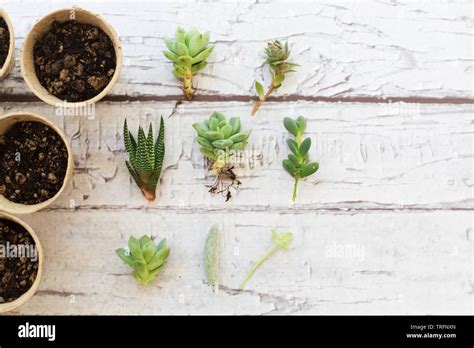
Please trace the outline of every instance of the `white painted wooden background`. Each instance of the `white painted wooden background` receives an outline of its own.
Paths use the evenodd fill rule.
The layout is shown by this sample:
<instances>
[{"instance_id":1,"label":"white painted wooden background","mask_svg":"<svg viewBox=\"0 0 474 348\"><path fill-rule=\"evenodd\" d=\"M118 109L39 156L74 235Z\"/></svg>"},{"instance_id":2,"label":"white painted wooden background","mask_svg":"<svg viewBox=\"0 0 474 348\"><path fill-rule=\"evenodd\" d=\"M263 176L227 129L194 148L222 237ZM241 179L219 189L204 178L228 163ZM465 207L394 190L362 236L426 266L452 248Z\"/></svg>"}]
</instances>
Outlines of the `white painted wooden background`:
<instances>
[{"instance_id":1,"label":"white painted wooden background","mask_svg":"<svg viewBox=\"0 0 474 348\"><path fill-rule=\"evenodd\" d=\"M101 14L115 27L123 43L125 63L119 82L108 99L96 105L96 119L56 116L53 108L32 97L17 68L0 85L0 113L28 111L41 114L57 122L71 139L76 165L73 183L52 208L23 218L36 229L45 246L46 262L43 280L37 295L14 314L244 314L278 313L319 314L473 314L473 221L473 154L473 6L471 1L298 1L294 2L218 1L66 1L0 0L0 6L8 12L16 31L18 56L26 32L36 20L54 9L78 5ZM242 117L244 128L253 130L250 159L237 170L243 186L228 204L219 196L211 197L205 186L214 180L205 171L191 124L209 116L215 110ZM156 203L147 204L124 166L122 123L126 116L134 129L151 121L157 125L161 114L165 117L167 129L165 167ZM163 35L171 36L178 25L210 31L216 46L209 65L196 80L198 94L194 102L179 101L182 95L161 52ZM136 286L127 267L114 254L114 249L124 246L130 234L141 235L145 233L168 238L172 250L168 265L152 287ZM295 60L302 65L254 118L249 117L253 79L268 78L262 65L262 47L273 38L289 39ZM291 203L292 180L280 166L287 153L282 117L300 115L308 117L308 135L313 138L312 157L320 162L320 170L301 184L297 204ZM203 246L208 229L219 222L224 233L222 248L222 288L217 297L206 283L202 266ZM274 255L250 280L245 291L236 290L252 263L269 248L272 228L296 234L291 250Z\"/></svg>"}]
</instances>

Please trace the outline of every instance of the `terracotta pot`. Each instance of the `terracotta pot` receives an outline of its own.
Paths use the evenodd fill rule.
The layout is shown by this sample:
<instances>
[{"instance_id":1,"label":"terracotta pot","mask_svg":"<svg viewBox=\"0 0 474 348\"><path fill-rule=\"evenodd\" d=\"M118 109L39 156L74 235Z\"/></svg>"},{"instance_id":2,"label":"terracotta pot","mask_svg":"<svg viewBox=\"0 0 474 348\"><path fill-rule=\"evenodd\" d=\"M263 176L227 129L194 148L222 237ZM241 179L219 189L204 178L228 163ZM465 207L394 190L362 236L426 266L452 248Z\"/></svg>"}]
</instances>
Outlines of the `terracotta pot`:
<instances>
[{"instance_id":1,"label":"terracotta pot","mask_svg":"<svg viewBox=\"0 0 474 348\"><path fill-rule=\"evenodd\" d=\"M0 195L0 211L16 214L26 214L35 212L45 208L54 202L64 190L73 175L74 162L72 153L69 142L64 133L53 123L44 117L30 113L19 113L17 114L11 114L0 117L0 135L5 133L14 123L22 121L34 121L43 123L52 128L62 139L66 146L68 154L68 160L66 172L61 189L57 192L55 196L41 203L30 205L15 203L8 200L2 195Z\"/></svg>"},{"instance_id":2,"label":"terracotta pot","mask_svg":"<svg viewBox=\"0 0 474 348\"><path fill-rule=\"evenodd\" d=\"M36 278L30 289L14 301L5 303L0 303L0 313L4 313L15 309L21 306L27 302L34 295L38 288L41 280L43 268L44 258L44 254L42 246L38 237L34 230L27 224L21 220L11 215L1 212L0 213L0 219L5 219L11 221L20 225L27 230L32 237L35 242L37 250L38 256L38 269L37 273Z\"/></svg>"},{"instance_id":3,"label":"terracotta pot","mask_svg":"<svg viewBox=\"0 0 474 348\"><path fill-rule=\"evenodd\" d=\"M4 63L0 71L0 81L4 79L11 71L15 64L15 37L13 27L11 22L8 16L4 10L0 9L0 17L4 19L7 25L9 31L10 39L9 49L8 54Z\"/></svg>"},{"instance_id":4,"label":"terracotta pot","mask_svg":"<svg viewBox=\"0 0 474 348\"><path fill-rule=\"evenodd\" d=\"M27 35L24 44L21 57L21 71L26 82L36 96L48 104L58 107L80 107L94 103L100 100L110 92L119 77L122 65L122 50L120 40L114 29L100 16L78 7L58 10L51 13L39 20L32 28ZM33 50L36 43L43 35L51 29L53 21L65 21L70 20L72 12L74 15L74 19L79 22L96 26L105 32L109 37L114 45L116 57L116 68L113 77L101 93L88 100L80 102L66 102L49 93L41 84L36 75L33 56Z\"/></svg>"}]
</instances>

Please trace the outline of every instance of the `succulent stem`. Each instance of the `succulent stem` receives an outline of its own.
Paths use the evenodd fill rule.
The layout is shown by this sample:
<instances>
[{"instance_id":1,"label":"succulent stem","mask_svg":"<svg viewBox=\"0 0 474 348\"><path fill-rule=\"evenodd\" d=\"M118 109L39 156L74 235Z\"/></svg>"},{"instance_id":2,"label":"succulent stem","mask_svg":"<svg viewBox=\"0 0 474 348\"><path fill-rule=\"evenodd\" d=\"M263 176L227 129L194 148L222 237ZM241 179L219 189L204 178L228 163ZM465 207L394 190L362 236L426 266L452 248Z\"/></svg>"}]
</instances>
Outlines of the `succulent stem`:
<instances>
[{"instance_id":1,"label":"succulent stem","mask_svg":"<svg viewBox=\"0 0 474 348\"><path fill-rule=\"evenodd\" d=\"M192 85L192 76L191 69L187 68L184 75L183 82L183 86L185 94L187 100L191 101L193 98L193 97L195 90Z\"/></svg>"},{"instance_id":2,"label":"succulent stem","mask_svg":"<svg viewBox=\"0 0 474 348\"><path fill-rule=\"evenodd\" d=\"M251 115L254 116L269 96L275 89L275 88L273 81L271 85L268 89L264 96L263 100L258 100L255 104L252 111Z\"/></svg>"},{"instance_id":3,"label":"succulent stem","mask_svg":"<svg viewBox=\"0 0 474 348\"><path fill-rule=\"evenodd\" d=\"M251 269L245 278L242 282L240 286L240 290L243 290L246 284L250 278L261 265L264 261L270 257L278 248L275 244L266 252L266 254L259 259Z\"/></svg>"},{"instance_id":4,"label":"succulent stem","mask_svg":"<svg viewBox=\"0 0 474 348\"><path fill-rule=\"evenodd\" d=\"M293 194L292 199L294 203L296 201L297 193L298 186L299 180L298 176L296 179L295 177L295 180Z\"/></svg>"}]
</instances>

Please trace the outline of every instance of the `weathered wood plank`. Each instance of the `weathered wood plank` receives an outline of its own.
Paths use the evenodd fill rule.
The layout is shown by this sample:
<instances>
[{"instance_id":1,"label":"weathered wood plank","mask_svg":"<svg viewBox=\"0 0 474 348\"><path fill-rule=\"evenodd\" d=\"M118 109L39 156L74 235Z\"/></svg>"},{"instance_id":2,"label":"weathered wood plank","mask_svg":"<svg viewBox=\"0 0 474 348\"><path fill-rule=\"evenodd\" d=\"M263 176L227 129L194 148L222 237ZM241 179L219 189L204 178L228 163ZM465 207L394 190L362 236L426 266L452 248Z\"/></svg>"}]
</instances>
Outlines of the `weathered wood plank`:
<instances>
[{"instance_id":1,"label":"weathered wood plank","mask_svg":"<svg viewBox=\"0 0 474 348\"><path fill-rule=\"evenodd\" d=\"M225 314L258 314L265 313L358 314L472 314L472 212L388 213L350 215L332 212L297 215L284 215L276 213L205 213L183 214L178 211L163 213L134 211L122 212L89 211L85 212L41 212L25 218L38 232L45 248L46 264L43 281L38 294L16 313L25 314L194 314L218 313ZM169 262L155 285L145 288L135 285L128 268L114 254L115 249L125 245L130 234L145 234L168 239L172 250ZM223 227L221 289L217 297L205 282L202 264L203 245L207 231L216 222ZM260 257L271 244L270 230L274 227L281 231L291 230L296 235L291 250L274 255L250 280L245 291L240 293L236 290L252 263Z\"/></svg>"},{"instance_id":2,"label":"weathered wood plank","mask_svg":"<svg viewBox=\"0 0 474 348\"><path fill-rule=\"evenodd\" d=\"M78 209L191 209L203 210L212 209L271 210L284 211L290 207L296 211L331 209L472 209L473 146L472 109L470 105L450 106L446 105L380 104L352 104L308 103L266 104L256 118L249 117L250 105L243 103L185 103L178 106L170 118L175 103L101 103L97 106L95 119L90 120L84 117L61 117L53 115L55 110L41 103L14 104L9 107L0 107L0 113L27 110L50 117L63 127L72 141L76 167L73 183L53 208L69 209L71 203ZM223 197L210 195L205 186L213 183L213 177L207 174L202 157L194 140L195 132L191 125L209 116L213 110L241 116L244 127L253 131L243 167L236 170L242 181L241 187L230 203L224 204ZM132 181L124 164L122 129L124 117L128 118L131 129L135 132L139 122L144 125L151 121L158 125L160 115L164 115L167 128L165 167L156 203L148 204ZM309 119L307 133L313 139L312 158L320 162L320 171L301 183L297 204L291 205L293 179L281 168L281 160L287 156L286 133L281 123L283 116L305 115Z\"/></svg>"},{"instance_id":3,"label":"weathered wood plank","mask_svg":"<svg viewBox=\"0 0 474 348\"><path fill-rule=\"evenodd\" d=\"M278 94L331 97L335 99L345 97L391 97L472 98L472 48L473 32L472 4L469 0L453 3L438 1L399 1L395 2L373 1L241 1L134 1L133 12L128 1L105 2L89 0L83 0L74 3L101 14L115 27L123 42L125 64L121 78L112 94L133 96L146 95L177 95L181 93L171 73L171 66L162 55L164 35L172 36L177 25L211 31L213 40L217 45L209 66L195 81L201 95L237 96L254 95L253 81L267 76L262 68L262 50L266 41L276 38L287 39L292 43L294 59L301 65L297 73L290 76ZM54 9L71 6L70 1L60 0L39 3L33 0L2 1L2 5L8 12L16 29L18 57L26 33L35 21ZM3 93L20 94L30 93L16 67L10 78L0 84Z\"/></svg>"}]
</instances>

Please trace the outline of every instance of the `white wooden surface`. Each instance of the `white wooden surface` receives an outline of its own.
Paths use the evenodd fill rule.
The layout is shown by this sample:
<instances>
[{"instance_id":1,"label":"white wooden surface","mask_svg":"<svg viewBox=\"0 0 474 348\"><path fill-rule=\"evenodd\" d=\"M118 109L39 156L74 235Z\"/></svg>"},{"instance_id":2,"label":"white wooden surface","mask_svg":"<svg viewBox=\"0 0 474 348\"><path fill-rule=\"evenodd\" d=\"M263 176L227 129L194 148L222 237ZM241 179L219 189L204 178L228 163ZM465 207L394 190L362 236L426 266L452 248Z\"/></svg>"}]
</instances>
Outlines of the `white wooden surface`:
<instances>
[{"instance_id":1,"label":"white wooden surface","mask_svg":"<svg viewBox=\"0 0 474 348\"><path fill-rule=\"evenodd\" d=\"M37 295L15 314L245 314L278 313L317 314L374 313L385 314L473 314L473 174L472 3L468 1L247 2L153 1L76 1L77 5L99 12L114 26L123 41L126 66L110 98L96 106L97 118L55 116L55 110L32 97L16 67L9 79L0 83L0 113L27 111L40 113L59 123L71 139L77 168L72 184L52 208L24 218L38 231L47 253L43 282ZM230 203L208 194L205 185L211 183L193 139L192 123L207 117L214 110L241 117L245 128L253 130L249 158L237 172L243 183ZM147 204L125 169L121 129L125 116L133 128L151 121L157 124L161 114L165 117L167 129L165 167L156 203ZM210 65L196 81L199 89L196 102L176 104L181 93L162 54L162 35L172 35L177 24L209 31L217 46ZM295 59L302 66L254 119L249 116L253 79L262 77L261 51L265 42L276 37L291 40ZM124 245L130 234L167 237L173 250L168 264L155 285L147 288L135 285L128 268L117 259L113 250ZM312 157L320 162L320 171L301 184L297 204L291 203L292 179L281 169L281 160L286 156L285 133L281 124L282 117L303 115L309 118L308 135L313 138ZM8 11L16 30L19 50L25 35L35 20L52 10L74 4L65 0L45 2L1 0L0 5ZM216 222L223 228L221 293L216 297L203 279L202 252L206 232ZM291 251L274 256L256 273L243 293L236 290L249 267L269 247L271 228L294 231L295 239ZM386 99L406 101L389 103Z\"/></svg>"}]
</instances>

